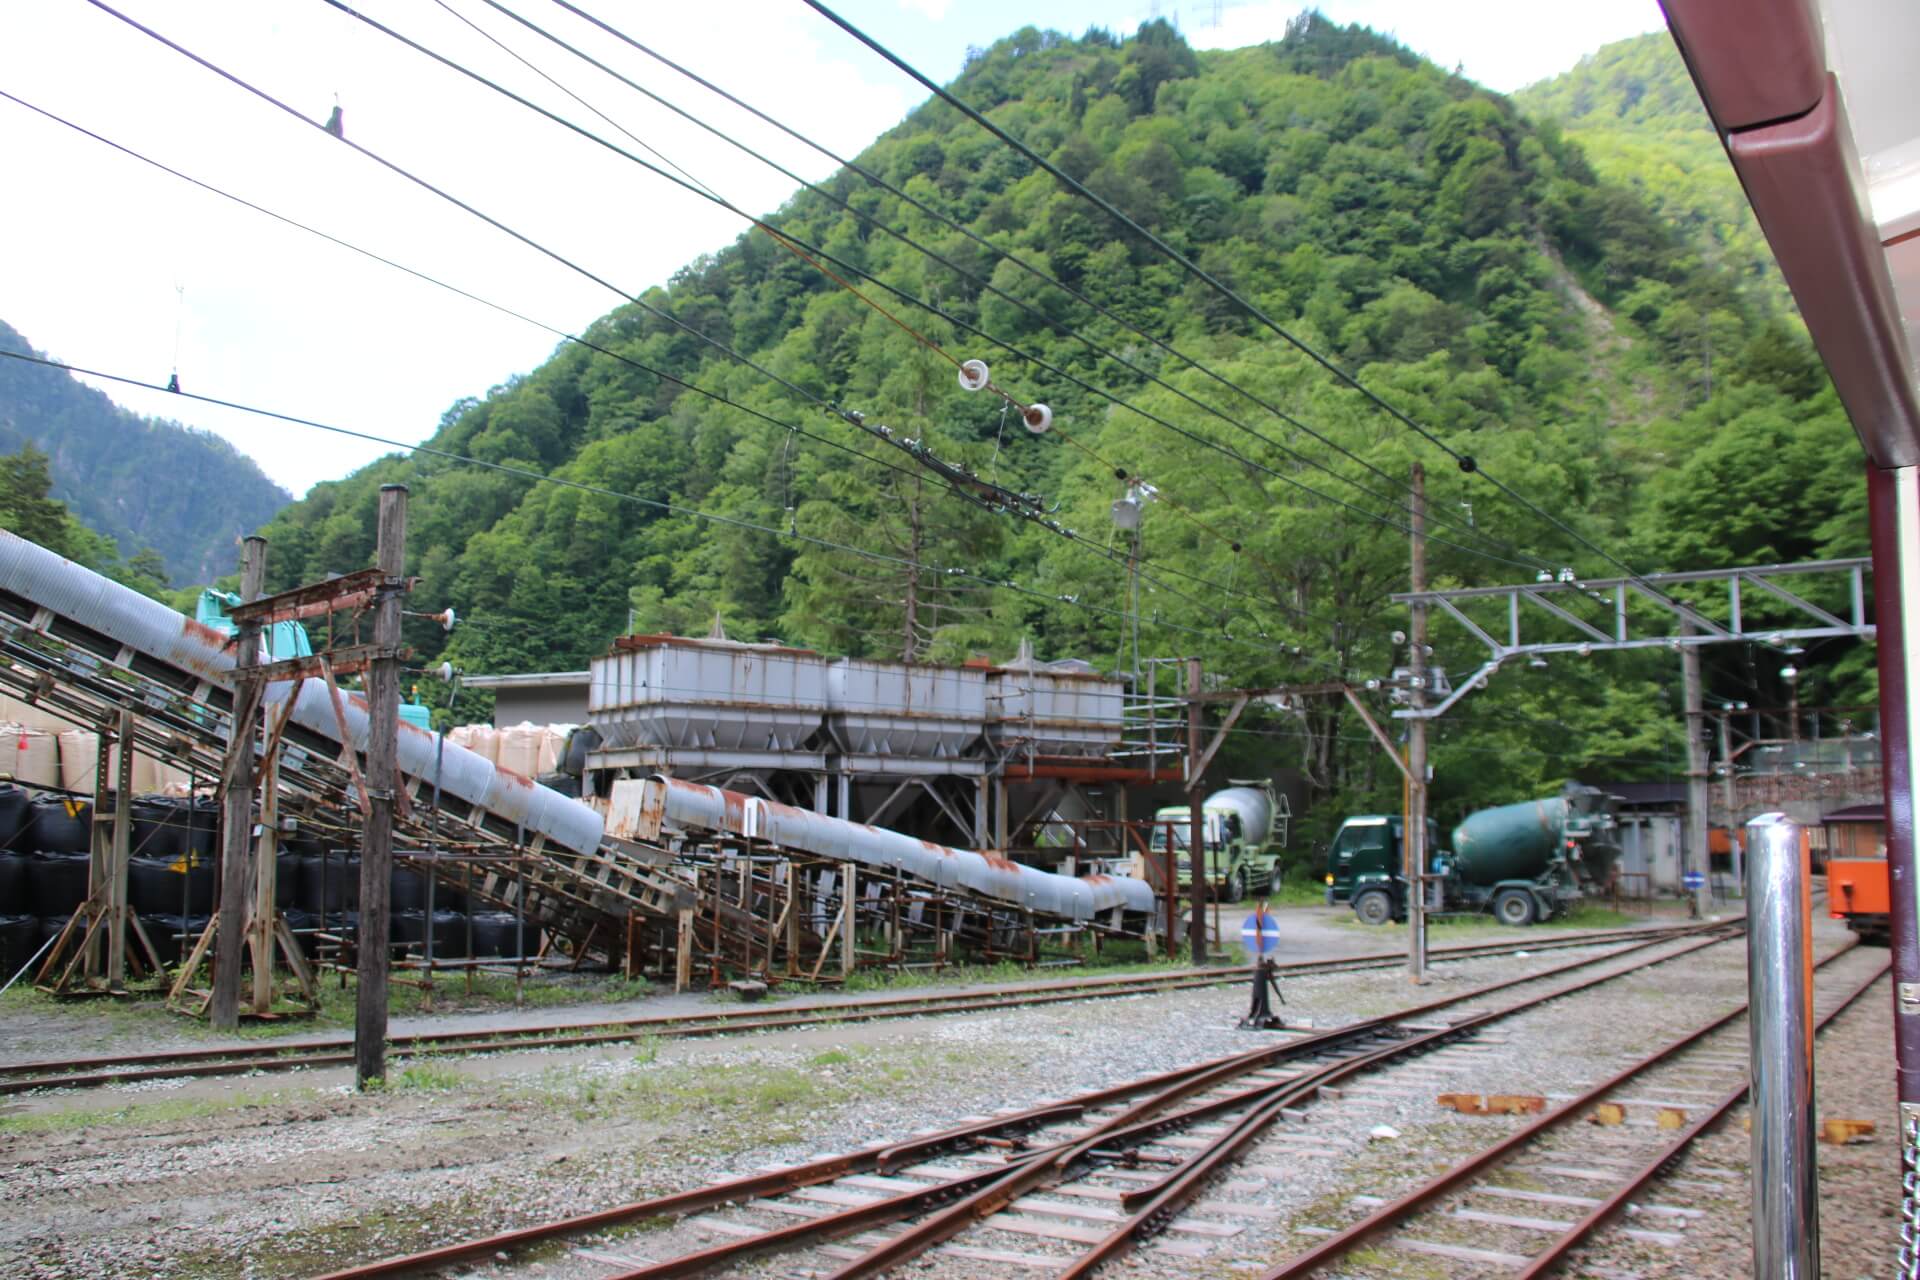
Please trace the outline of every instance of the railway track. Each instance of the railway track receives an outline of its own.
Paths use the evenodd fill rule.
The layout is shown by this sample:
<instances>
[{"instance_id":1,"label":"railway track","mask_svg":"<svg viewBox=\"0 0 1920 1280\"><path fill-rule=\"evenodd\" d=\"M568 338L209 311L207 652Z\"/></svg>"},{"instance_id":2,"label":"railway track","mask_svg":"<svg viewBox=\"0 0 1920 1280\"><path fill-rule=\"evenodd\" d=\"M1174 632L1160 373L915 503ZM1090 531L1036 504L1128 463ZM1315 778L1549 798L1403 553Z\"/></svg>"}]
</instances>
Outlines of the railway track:
<instances>
[{"instance_id":1,"label":"railway track","mask_svg":"<svg viewBox=\"0 0 1920 1280\"><path fill-rule=\"evenodd\" d=\"M1648 1244L1677 1245L1688 1219L1706 1217L1706 1211L1648 1198L1657 1185L1662 1199L1684 1201L1690 1188L1721 1192L1710 1180L1667 1176L1697 1138L1721 1120L1748 1096L1745 1003L1671 1041L1433 1178L1389 1201L1361 1196L1352 1203L1365 1216L1266 1273L1264 1280L1293 1280L1322 1272L1359 1246L1385 1247L1446 1261L1453 1271L1489 1272L1531 1280L1557 1270L1573 1251L1611 1229ZM1891 962L1877 958L1815 995L1815 1031L1823 1029L1887 975ZM1568 1126L1582 1118L1604 1124L1574 1135ZM1851 942L1820 962L1824 969L1854 950ZM1613 1225L1632 1206L1637 1226Z\"/></svg>"},{"instance_id":2,"label":"railway track","mask_svg":"<svg viewBox=\"0 0 1920 1280\"><path fill-rule=\"evenodd\" d=\"M1164 1230L1186 1235L1162 1247L1176 1256L1195 1237L1234 1235L1240 1228L1182 1213L1255 1144L1271 1145L1293 1158L1307 1153L1287 1134L1270 1132L1278 1121L1355 1076L1463 1044L1504 1018L1739 937L1737 924L1711 924L1639 939L1626 949L1570 962L1402 1010L1067 1099L971 1120L956 1127L549 1223L470 1240L334 1272L325 1280L373 1280L623 1225L678 1221L632 1240L653 1258L598 1252L587 1255L621 1269L618 1280L705 1274L769 1252L836 1280L879 1274L934 1250L967 1263L1082 1277ZM1458 1013L1450 1022L1424 1021L1518 987L1553 984L1496 1010ZM1554 984L1554 979L1597 968L1603 970Z\"/></svg>"},{"instance_id":3,"label":"railway track","mask_svg":"<svg viewBox=\"0 0 1920 1280\"><path fill-rule=\"evenodd\" d=\"M616 1044L651 1038L681 1038L791 1029L829 1022L854 1022L1002 1010L1007 1008L1155 993L1246 981L1248 969L1194 969L1016 984L987 991L925 993L868 1000L826 1002L791 1008L737 1008L697 1013L395 1036L389 1040L389 1057L404 1058L431 1054L465 1055ZM0 1065L0 1096L46 1089L85 1088L174 1078L223 1076L339 1066L353 1062L351 1037L335 1036ZM1471 944L1432 950L1431 961L1455 961L1565 948L1639 943L1687 934L1694 926L1594 931L1507 942ZM1276 965L1279 974L1291 977L1403 965L1403 953L1385 952L1360 956L1298 961Z\"/></svg>"}]
</instances>

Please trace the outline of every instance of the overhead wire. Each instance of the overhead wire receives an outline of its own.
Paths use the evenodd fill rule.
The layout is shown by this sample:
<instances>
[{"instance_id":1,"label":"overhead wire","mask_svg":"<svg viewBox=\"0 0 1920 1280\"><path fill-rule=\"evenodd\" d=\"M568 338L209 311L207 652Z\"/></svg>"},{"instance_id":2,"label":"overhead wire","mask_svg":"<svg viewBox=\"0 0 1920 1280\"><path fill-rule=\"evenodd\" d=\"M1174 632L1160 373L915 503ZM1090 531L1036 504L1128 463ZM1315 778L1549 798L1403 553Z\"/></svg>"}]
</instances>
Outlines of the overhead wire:
<instances>
[{"instance_id":1,"label":"overhead wire","mask_svg":"<svg viewBox=\"0 0 1920 1280\"><path fill-rule=\"evenodd\" d=\"M1237 463L1271 475L1317 499L1337 505L1361 517L1405 533L1411 533L1409 525L1397 523L1325 493L1214 440L1198 435L1080 378L1059 367L992 334L929 301L907 293L870 272L838 258L744 212L640 138L491 35L455 11L455 16L567 95L684 176L700 190L693 194L702 195L746 220L783 247L808 261L916 340L929 346L928 340L821 263L822 258L865 278L901 300L924 310L1057 377L1211 451L1218 452ZM789 169L695 115L494 0L485 0L489 5L616 80L722 140L818 196L997 297L1055 331L1080 343L1094 356L1117 363L1148 383L1160 386L1182 400L1276 448L1310 469L1321 471L1375 499L1393 505L1411 516L1413 508L1395 497L1382 494L1318 462L1290 446L1261 433L1236 418L1082 334L980 276L815 183ZM649 169L653 167L569 121L530 102L482 76L351 9L343 0L324 0L327 3L506 96L560 124ZM1245 393L1298 429L1327 443L1371 471L1403 486L1407 484L1340 446L1273 405ZM1468 533L1515 555L1523 554L1470 524L1464 525L1442 509L1429 508L1428 517L1435 523L1465 529ZM1524 562L1434 535L1429 541L1528 570L1544 567L1544 561ZM875 182L953 226L960 225L875 177ZM654 57L661 56L579 10L567 7ZM1163 348L1167 345L1115 316L1116 320ZM999 387L992 387L1026 413L1028 406ZM1000 254L1006 253L961 226L961 231ZM1045 276L1041 277L1079 299L1081 294ZM666 63L704 85L708 83L669 62ZM962 363L943 350L939 353L957 366ZM1111 312L1088 300L1088 304L1111 316ZM737 101L718 89L712 90L731 101ZM1103 464L1113 469L1115 465L1102 459ZM449 8L443 0L435 0L444 8ZM1074 443L1063 430L1062 438ZM1220 540L1231 543L1236 540L1224 537ZM1193 363L1189 357L1179 357Z\"/></svg>"},{"instance_id":2,"label":"overhead wire","mask_svg":"<svg viewBox=\"0 0 1920 1280\"><path fill-rule=\"evenodd\" d=\"M195 392L169 390L165 385L135 377L0 348L0 357L130 386L389 447L523 478L537 484L551 484L706 522L831 549L865 559L974 581L987 588L1007 590L1052 604L1066 604L1085 611L1123 617L1123 611L1081 600L1076 596L1044 592L1010 579L998 579L972 570L879 552L803 533L790 532L741 517L722 514L503 463L494 462L430 445L407 442L300 416ZM1163 621L1156 625L1169 629L1219 640L1221 633Z\"/></svg>"},{"instance_id":3,"label":"overhead wire","mask_svg":"<svg viewBox=\"0 0 1920 1280\"><path fill-rule=\"evenodd\" d=\"M497 83L485 76L356 10L341 0L322 0L327 4L450 69L471 79L575 133L615 153L696 195L712 202L765 231L777 240L800 246L817 255L855 272L906 301L922 307L1049 371L1115 403L1151 419L1197 443L1217 449L1224 447L1137 408L1045 361L1022 352L989 334L930 304L906 294L878 277L845 263L822 250L775 228L700 184L678 177L635 155L609 140ZM779 383L794 393L814 401L830 411L853 419L842 407L832 404L772 372L674 317L620 291L623 296L724 352L748 367ZM1281 480L1371 520L1403 532L1410 532L1409 526L1399 524L1317 491L1293 478L1230 450L1223 450L1243 464L1255 467ZM922 344L957 365L961 363L937 345L889 313L842 278L833 276L837 283L851 291L869 306L874 307ZM1238 554L1242 548L1241 540L1213 529L1189 511L1186 517ZM1094 457L1112 470L1122 471L1118 466L1070 440L1071 444ZM1283 611L1308 616L1305 611L1279 600L1270 602ZM1001 394L1026 413L1030 406L996 387ZM1428 541L1449 546L1460 546L1446 539L1431 536ZM1487 553L1463 547L1459 549L1483 555ZM1265 566L1277 577L1282 576L1270 566ZM90 0L104 8L103 0ZM603 285L607 282L589 275Z\"/></svg>"},{"instance_id":4,"label":"overhead wire","mask_svg":"<svg viewBox=\"0 0 1920 1280\"><path fill-rule=\"evenodd\" d=\"M520 242L618 295L624 300L688 333L801 397L821 405L844 420L855 421L846 411L815 395L672 315L627 292L603 277L501 221L466 201L353 140L329 133L331 137L392 172L421 187ZM258 97L303 123L327 133L323 125L303 115L296 109L237 75L223 68L116 9L102 0L87 0L93 5L236 86ZM1267 607L1277 608L1284 612L1304 613L1284 602L1241 594L1246 598ZM1197 604L1201 602L1143 573L1159 589ZM1183 627L1179 629L1198 634L1221 634ZM1166 627L1176 625L1157 619L1155 625ZM1104 610L1122 617L1126 616L1122 611ZM628 157L638 163L647 164L636 157ZM1099 544L1085 543L1098 551ZM693 384L687 383L691 389L702 390ZM645 165L656 172L662 172L650 165ZM1076 541L1078 536L1068 535ZM1225 638L1234 639L1229 633ZM787 424L779 423L784 429Z\"/></svg>"},{"instance_id":5,"label":"overhead wire","mask_svg":"<svg viewBox=\"0 0 1920 1280\"><path fill-rule=\"evenodd\" d=\"M1387 472L1296 417L1028 261L857 163L840 155L568 0L553 0L561 7L727 102L766 123L959 234L1246 399L1392 485L1411 491L1410 481ZM780 166L667 99L624 76L496 0L482 0L491 7L835 204L1021 309L1064 336L1068 336L1270 446L1374 498L1407 508L1401 500L1384 495L1278 441L1084 337L1078 332L916 242L819 186ZM1463 530L1510 556L1526 554L1469 521L1464 524L1447 512L1429 509L1428 519Z\"/></svg>"},{"instance_id":6,"label":"overhead wire","mask_svg":"<svg viewBox=\"0 0 1920 1280\"><path fill-rule=\"evenodd\" d=\"M1034 150L818 0L802 0L819 14L1076 194L1090 202L1197 279L1209 286L1353 391L1451 458L1465 474L1480 474L1501 493L1538 516L1608 562L1637 577L1632 567L1483 469L1472 455L1459 451L1271 317L1266 312L1123 211L1038 154Z\"/></svg>"}]
</instances>

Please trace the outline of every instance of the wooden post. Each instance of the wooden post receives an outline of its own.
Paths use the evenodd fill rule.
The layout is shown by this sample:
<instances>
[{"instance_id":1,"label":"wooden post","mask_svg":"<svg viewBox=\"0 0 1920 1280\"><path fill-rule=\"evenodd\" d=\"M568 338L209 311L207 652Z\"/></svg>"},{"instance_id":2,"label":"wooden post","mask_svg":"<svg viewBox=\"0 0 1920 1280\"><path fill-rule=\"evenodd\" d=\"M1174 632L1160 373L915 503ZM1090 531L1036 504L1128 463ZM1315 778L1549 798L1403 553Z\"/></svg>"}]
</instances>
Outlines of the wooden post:
<instances>
[{"instance_id":1,"label":"wooden post","mask_svg":"<svg viewBox=\"0 0 1920 1280\"><path fill-rule=\"evenodd\" d=\"M376 558L383 580L374 617L373 642L382 655L370 661L366 681L368 716L365 786L369 806L361 843L358 981L355 1032L356 1085L362 1089L384 1080L388 1010L392 828L397 780L397 731L400 700L398 651L400 640L408 488L403 485L383 485L380 490Z\"/></svg>"},{"instance_id":2,"label":"wooden post","mask_svg":"<svg viewBox=\"0 0 1920 1280\"><path fill-rule=\"evenodd\" d=\"M856 964L856 903L857 879L854 862L843 863L842 874L841 970L843 978L852 974Z\"/></svg>"},{"instance_id":3,"label":"wooden post","mask_svg":"<svg viewBox=\"0 0 1920 1280\"><path fill-rule=\"evenodd\" d=\"M119 758L116 772L112 835L108 850L107 887L108 925L106 932L106 979L110 990L124 989L126 970L128 910L128 885L131 849L131 801L133 762L134 716L130 710L122 710L118 717ZM97 810L93 821L100 822Z\"/></svg>"},{"instance_id":4,"label":"wooden post","mask_svg":"<svg viewBox=\"0 0 1920 1280\"><path fill-rule=\"evenodd\" d=\"M695 923L695 910L691 907L681 907L677 913L675 984L675 994L683 993L690 985Z\"/></svg>"},{"instance_id":5,"label":"wooden post","mask_svg":"<svg viewBox=\"0 0 1920 1280\"><path fill-rule=\"evenodd\" d=\"M1189 935L1192 963L1197 966L1207 964L1206 917L1205 910L1208 893L1206 852L1204 845L1204 825L1202 781L1198 768L1201 757L1201 714L1198 696L1202 691L1201 659L1191 657L1187 660L1188 676L1187 729L1187 784L1190 813L1188 851L1190 870L1191 917ZM1170 883L1170 894L1177 886L1177 878Z\"/></svg>"},{"instance_id":6,"label":"wooden post","mask_svg":"<svg viewBox=\"0 0 1920 1280\"><path fill-rule=\"evenodd\" d=\"M278 746L271 757L262 761L261 833L255 845L254 892L247 934L253 968L252 1009L255 1014L264 1015L272 1010L278 857L279 845Z\"/></svg>"},{"instance_id":7,"label":"wooden post","mask_svg":"<svg viewBox=\"0 0 1920 1280\"><path fill-rule=\"evenodd\" d=\"M1427 846L1428 756L1427 721L1417 715L1408 721L1407 773L1408 800L1405 837L1409 939L1409 977L1414 984L1426 983L1427 939L1425 897L1431 853ZM1410 584L1415 593L1426 590L1425 480L1424 467L1416 461L1411 470L1410 543ZM1426 706L1428 617L1426 605L1415 602L1411 607L1410 673L1412 677L1411 706L1417 713Z\"/></svg>"},{"instance_id":8,"label":"wooden post","mask_svg":"<svg viewBox=\"0 0 1920 1280\"><path fill-rule=\"evenodd\" d=\"M258 665L260 625L244 621L237 624L235 683L229 739L222 782L223 816L218 916L214 924L214 957L210 1020L215 1030L236 1030L247 910L247 876L252 834L255 747L258 734L260 686L247 670ZM258 599L264 590L267 541L254 535L243 543L241 596L244 603Z\"/></svg>"}]
</instances>

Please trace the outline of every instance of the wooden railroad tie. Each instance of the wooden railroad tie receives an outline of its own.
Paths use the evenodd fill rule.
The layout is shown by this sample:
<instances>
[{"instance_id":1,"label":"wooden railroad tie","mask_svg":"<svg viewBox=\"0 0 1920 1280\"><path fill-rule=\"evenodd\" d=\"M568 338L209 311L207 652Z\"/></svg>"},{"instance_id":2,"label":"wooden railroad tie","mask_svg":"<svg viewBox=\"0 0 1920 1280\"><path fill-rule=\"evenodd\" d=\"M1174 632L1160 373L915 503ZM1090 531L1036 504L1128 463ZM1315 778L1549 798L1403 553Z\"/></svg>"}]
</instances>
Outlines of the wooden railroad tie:
<instances>
[{"instance_id":1,"label":"wooden railroad tie","mask_svg":"<svg viewBox=\"0 0 1920 1280\"><path fill-rule=\"evenodd\" d=\"M1501 1094L1488 1094L1450 1092L1437 1095L1438 1104L1466 1115L1514 1115L1535 1114L1544 1110L1546 1099L1539 1095Z\"/></svg>"}]
</instances>

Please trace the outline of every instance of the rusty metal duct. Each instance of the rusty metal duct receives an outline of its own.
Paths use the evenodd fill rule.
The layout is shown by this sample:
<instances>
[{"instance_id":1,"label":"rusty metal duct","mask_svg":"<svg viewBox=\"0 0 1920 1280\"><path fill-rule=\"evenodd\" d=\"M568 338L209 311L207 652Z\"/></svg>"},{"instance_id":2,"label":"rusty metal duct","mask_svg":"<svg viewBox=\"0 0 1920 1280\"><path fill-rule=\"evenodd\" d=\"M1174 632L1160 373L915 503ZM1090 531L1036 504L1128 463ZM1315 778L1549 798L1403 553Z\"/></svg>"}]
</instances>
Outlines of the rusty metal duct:
<instances>
[{"instance_id":1,"label":"rusty metal duct","mask_svg":"<svg viewBox=\"0 0 1920 1280\"><path fill-rule=\"evenodd\" d=\"M182 687L190 689L202 680L228 687L234 659L224 634L5 530L0 530L0 590L185 675ZM449 742L446 746L442 791L574 852L591 853L599 848L603 825L597 812ZM339 742L339 731L325 687L311 680L302 687L293 717L296 723L330 741ZM438 736L401 723L399 760L404 774L431 781ZM356 749L365 749L368 716L364 699L351 693L344 698L348 731ZM277 707L288 696L292 684L283 682L268 686L266 704Z\"/></svg>"},{"instance_id":2,"label":"rusty metal duct","mask_svg":"<svg viewBox=\"0 0 1920 1280\"><path fill-rule=\"evenodd\" d=\"M994 855L940 845L897 832L851 822L709 786L656 775L646 781L639 808L650 824L663 820L676 826L728 833L778 846L910 875L934 885L957 888L1038 913L1083 921L1115 908L1150 914L1155 910L1155 895L1145 881L1115 876L1070 877L1047 872ZM620 792L632 783L616 784L614 806L622 808ZM659 832L642 828L637 834L653 839Z\"/></svg>"}]
</instances>

